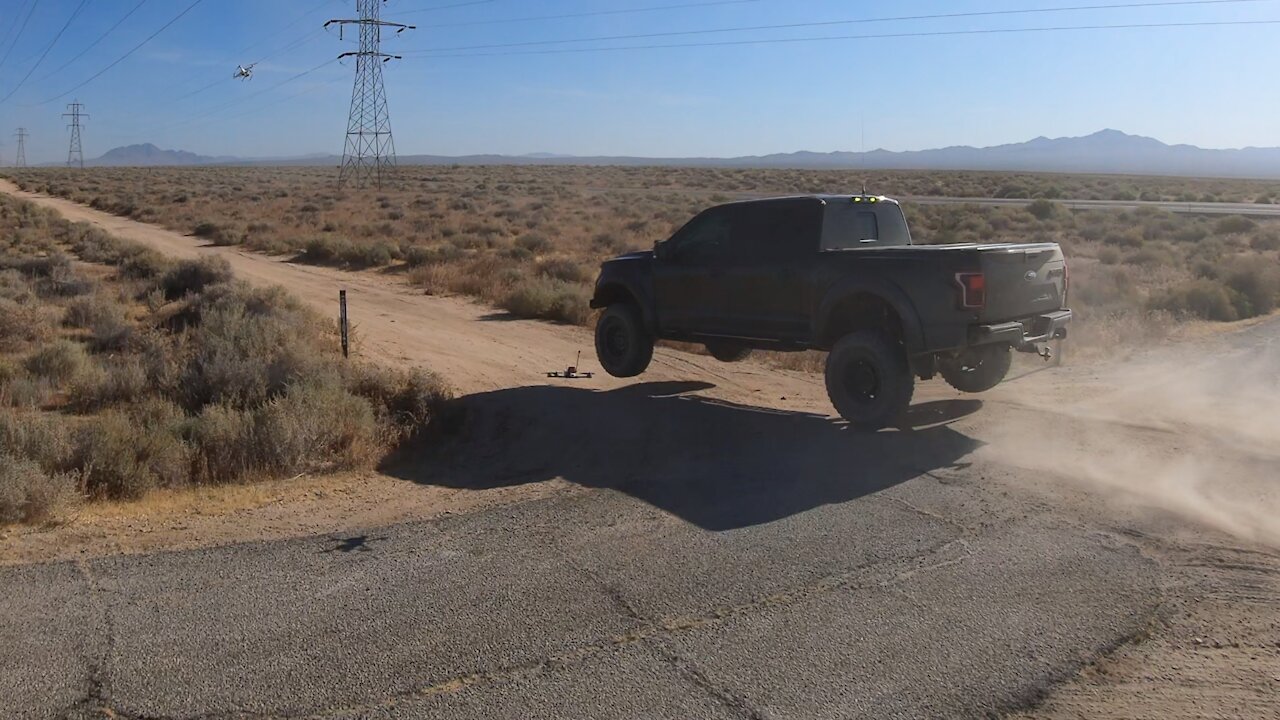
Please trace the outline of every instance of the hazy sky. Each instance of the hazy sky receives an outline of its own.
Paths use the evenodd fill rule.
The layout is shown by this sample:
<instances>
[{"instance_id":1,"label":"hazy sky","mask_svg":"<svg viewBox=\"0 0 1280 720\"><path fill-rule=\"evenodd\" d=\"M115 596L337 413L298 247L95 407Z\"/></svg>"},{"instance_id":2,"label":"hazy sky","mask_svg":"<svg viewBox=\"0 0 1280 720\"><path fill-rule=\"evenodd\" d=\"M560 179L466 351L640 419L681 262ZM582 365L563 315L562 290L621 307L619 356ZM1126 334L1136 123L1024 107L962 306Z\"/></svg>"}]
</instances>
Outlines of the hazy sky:
<instances>
[{"instance_id":1,"label":"hazy sky","mask_svg":"<svg viewBox=\"0 0 1280 720\"><path fill-rule=\"evenodd\" d=\"M727 156L800 150L918 149L955 144L988 145L1047 136L1083 135L1105 127L1209 147L1280 145L1280 24L852 39L787 43L555 53L546 50L844 35L904 34L1005 28L1280 19L1280 1L1036 13L1011 16L928 19L481 49L477 46L726 28L1000 10L1122 4L1108 0L844 0L758 0L574 18L490 22L495 20L691 4L702 0L389 0L383 17L420 26L384 42L384 50L406 55L384 67L398 153L530 153ZM351 38L320 30L323 20L354 14L355 0L205 0L130 57L65 97L60 96L105 68L189 6L193 0L148 0L80 59L70 60L138 5L138 0L0 0L0 94L13 96L0 103L0 157L12 164L16 126L30 129L29 162L66 159L65 103L78 98L91 114L83 134L86 158L119 145L145 142L212 155L268 156L341 151L355 63L331 63L273 90L273 86L354 48ZM232 80L236 64L260 61L252 82ZM12 42L32 2L38 2L24 31ZM83 8L56 43L52 39L82 3Z\"/></svg>"}]
</instances>

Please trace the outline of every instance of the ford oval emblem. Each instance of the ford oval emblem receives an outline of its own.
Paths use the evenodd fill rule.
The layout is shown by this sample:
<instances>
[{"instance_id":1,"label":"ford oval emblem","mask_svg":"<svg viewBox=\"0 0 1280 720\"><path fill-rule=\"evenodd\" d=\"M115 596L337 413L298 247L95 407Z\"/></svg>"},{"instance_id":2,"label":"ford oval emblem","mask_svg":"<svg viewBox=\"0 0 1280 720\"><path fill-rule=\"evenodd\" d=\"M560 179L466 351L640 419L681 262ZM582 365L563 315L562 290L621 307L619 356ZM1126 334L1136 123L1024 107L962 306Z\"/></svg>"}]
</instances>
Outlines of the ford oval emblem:
<instances>
[{"instance_id":1,"label":"ford oval emblem","mask_svg":"<svg viewBox=\"0 0 1280 720\"><path fill-rule=\"evenodd\" d=\"M1036 271L1032 270L1027 272L1024 276L1024 280L1027 282L1031 282L1037 279L1038 275Z\"/></svg>"}]
</instances>

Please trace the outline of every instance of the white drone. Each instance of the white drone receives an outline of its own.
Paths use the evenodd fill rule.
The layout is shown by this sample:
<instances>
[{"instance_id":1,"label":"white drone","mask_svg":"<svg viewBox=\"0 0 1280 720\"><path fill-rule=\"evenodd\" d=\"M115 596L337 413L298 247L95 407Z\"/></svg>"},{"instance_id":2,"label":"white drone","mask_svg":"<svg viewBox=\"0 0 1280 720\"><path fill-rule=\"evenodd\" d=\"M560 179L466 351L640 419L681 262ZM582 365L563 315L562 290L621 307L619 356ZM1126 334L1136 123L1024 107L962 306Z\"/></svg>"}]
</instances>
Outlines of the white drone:
<instances>
[{"instance_id":1,"label":"white drone","mask_svg":"<svg viewBox=\"0 0 1280 720\"><path fill-rule=\"evenodd\" d=\"M243 79L247 80L252 79L253 73L253 69L256 63L245 66L238 65L233 78Z\"/></svg>"}]
</instances>

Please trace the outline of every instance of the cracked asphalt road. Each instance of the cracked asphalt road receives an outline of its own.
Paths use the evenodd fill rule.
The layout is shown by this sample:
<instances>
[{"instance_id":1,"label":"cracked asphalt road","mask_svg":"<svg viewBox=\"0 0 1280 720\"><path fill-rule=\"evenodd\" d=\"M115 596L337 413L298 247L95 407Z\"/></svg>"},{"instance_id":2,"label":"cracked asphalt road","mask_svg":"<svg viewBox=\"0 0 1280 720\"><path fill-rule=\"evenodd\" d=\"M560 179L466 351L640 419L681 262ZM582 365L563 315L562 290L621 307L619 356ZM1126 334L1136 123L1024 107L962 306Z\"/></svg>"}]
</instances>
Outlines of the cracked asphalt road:
<instances>
[{"instance_id":1,"label":"cracked asphalt road","mask_svg":"<svg viewBox=\"0 0 1280 720\"><path fill-rule=\"evenodd\" d=\"M1097 653L1145 626L1159 602L1159 568L1131 546L1008 501L1000 511L945 517L974 488L926 479L878 494L732 530L710 532L618 491L577 493L456 518L384 528L354 551L345 537L321 537L196 551L0 569L0 647L5 647L0 683L9 715L24 718L91 717L106 709L118 717L850 717L910 717L977 713L1017 707Z\"/></svg>"}]
</instances>

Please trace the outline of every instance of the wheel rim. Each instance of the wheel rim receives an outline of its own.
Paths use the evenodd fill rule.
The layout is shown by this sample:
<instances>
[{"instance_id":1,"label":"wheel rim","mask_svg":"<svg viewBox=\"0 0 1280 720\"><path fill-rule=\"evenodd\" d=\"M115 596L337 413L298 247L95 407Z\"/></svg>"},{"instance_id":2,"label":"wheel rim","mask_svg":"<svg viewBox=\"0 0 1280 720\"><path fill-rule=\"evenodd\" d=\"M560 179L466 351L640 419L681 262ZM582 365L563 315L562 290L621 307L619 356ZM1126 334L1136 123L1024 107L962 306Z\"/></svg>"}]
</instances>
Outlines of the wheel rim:
<instances>
[{"instance_id":1,"label":"wheel rim","mask_svg":"<svg viewBox=\"0 0 1280 720\"><path fill-rule=\"evenodd\" d=\"M616 359L625 357L630 347L630 339L625 327L618 320L610 319L604 329L604 343L605 349L610 356Z\"/></svg>"},{"instance_id":2,"label":"wheel rim","mask_svg":"<svg viewBox=\"0 0 1280 720\"><path fill-rule=\"evenodd\" d=\"M874 364L865 359L858 359L847 362L844 369L844 382L849 397L862 404L868 404L874 402L881 392L881 385L880 376Z\"/></svg>"}]
</instances>

